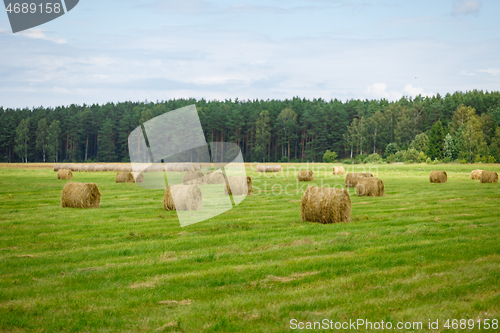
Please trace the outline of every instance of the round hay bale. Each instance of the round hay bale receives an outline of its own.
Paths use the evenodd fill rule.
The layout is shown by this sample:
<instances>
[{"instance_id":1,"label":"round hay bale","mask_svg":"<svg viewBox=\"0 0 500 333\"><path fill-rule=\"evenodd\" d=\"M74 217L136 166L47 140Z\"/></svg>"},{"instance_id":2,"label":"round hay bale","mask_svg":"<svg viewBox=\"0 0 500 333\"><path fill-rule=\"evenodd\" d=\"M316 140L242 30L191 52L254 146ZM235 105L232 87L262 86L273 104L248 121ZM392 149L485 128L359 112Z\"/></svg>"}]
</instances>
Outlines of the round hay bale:
<instances>
[{"instance_id":1,"label":"round hay bale","mask_svg":"<svg viewBox=\"0 0 500 333\"><path fill-rule=\"evenodd\" d=\"M372 178L363 178L359 179L358 183L356 186L356 192L358 196L373 196L371 197L380 196L384 196L385 192L385 188L382 180L378 178L370 177Z\"/></svg>"},{"instance_id":2,"label":"round hay bale","mask_svg":"<svg viewBox=\"0 0 500 333\"><path fill-rule=\"evenodd\" d=\"M118 172L115 179L116 183L135 183L135 179L131 172Z\"/></svg>"},{"instance_id":3,"label":"round hay bale","mask_svg":"<svg viewBox=\"0 0 500 333\"><path fill-rule=\"evenodd\" d=\"M185 173L183 177L183 184L186 185L194 184L197 185L203 185L205 184L205 180L204 175L202 172L188 171L190 172Z\"/></svg>"},{"instance_id":4,"label":"round hay bale","mask_svg":"<svg viewBox=\"0 0 500 333\"><path fill-rule=\"evenodd\" d=\"M72 167L68 164L60 164L59 163L58 168L57 172L59 169L66 169L71 170L70 168Z\"/></svg>"},{"instance_id":5,"label":"round hay bale","mask_svg":"<svg viewBox=\"0 0 500 333\"><path fill-rule=\"evenodd\" d=\"M139 172L131 172L131 173L134 178L135 183L143 183L145 180L143 174Z\"/></svg>"},{"instance_id":6,"label":"round hay bale","mask_svg":"<svg viewBox=\"0 0 500 333\"><path fill-rule=\"evenodd\" d=\"M309 170L300 170L298 174L298 181L314 181L314 175L313 171Z\"/></svg>"},{"instance_id":7,"label":"round hay bale","mask_svg":"<svg viewBox=\"0 0 500 333\"><path fill-rule=\"evenodd\" d=\"M482 183L498 183L498 175L496 172L484 171L483 170L480 181Z\"/></svg>"},{"instance_id":8,"label":"round hay bale","mask_svg":"<svg viewBox=\"0 0 500 333\"><path fill-rule=\"evenodd\" d=\"M59 164L55 164L54 167L54 171L58 171L59 170L61 165Z\"/></svg>"},{"instance_id":9,"label":"round hay bale","mask_svg":"<svg viewBox=\"0 0 500 333\"><path fill-rule=\"evenodd\" d=\"M99 208L101 195L97 185L94 183L80 183L68 182L64 187L62 192L61 203L61 207L80 208Z\"/></svg>"},{"instance_id":10,"label":"round hay bale","mask_svg":"<svg viewBox=\"0 0 500 333\"><path fill-rule=\"evenodd\" d=\"M227 176L228 182L225 188L225 195L251 195L253 192L252 180L251 177L245 176L240 177L236 176Z\"/></svg>"},{"instance_id":11,"label":"round hay bale","mask_svg":"<svg viewBox=\"0 0 500 333\"><path fill-rule=\"evenodd\" d=\"M208 172L205 178L207 184L224 184L226 183L224 174L221 172L218 171L214 172Z\"/></svg>"},{"instance_id":12,"label":"round hay bale","mask_svg":"<svg viewBox=\"0 0 500 333\"><path fill-rule=\"evenodd\" d=\"M165 163L164 166L165 171L168 172L174 172L175 170L175 164L169 163Z\"/></svg>"},{"instance_id":13,"label":"round hay bale","mask_svg":"<svg viewBox=\"0 0 500 333\"><path fill-rule=\"evenodd\" d=\"M344 167L342 166L335 166L337 167L333 167L333 174L336 175L344 175L345 171Z\"/></svg>"},{"instance_id":14,"label":"round hay bale","mask_svg":"<svg viewBox=\"0 0 500 333\"><path fill-rule=\"evenodd\" d=\"M164 210L175 210L179 211L200 210L202 209L202 193L197 185L169 185L165 191L164 198L163 202Z\"/></svg>"},{"instance_id":15,"label":"round hay bale","mask_svg":"<svg viewBox=\"0 0 500 333\"><path fill-rule=\"evenodd\" d=\"M350 222L351 214L351 202L347 189L324 188L313 186L308 187L303 196L301 202L301 212L302 222L308 221L313 222L317 222L325 224L344 222Z\"/></svg>"},{"instance_id":16,"label":"round hay bale","mask_svg":"<svg viewBox=\"0 0 500 333\"><path fill-rule=\"evenodd\" d=\"M282 171L282 167L279 165L265 165L259 164L257 167L257 172L278 172Z\"/></svg>"},{"instance_id":17,"label":"round hay bale","mask_svg":"<svg viewBox=\"0 0 500 333\"><path fill-rule=\"evenodd\" d=\"M483 170L475 170L471 172L470 177L471 180L480 180L481 178L481 176L483 172Z\"/></svg>"},{"instance_id":18,"label":"round hay bale","mask_svg":"<svg viewBox=\"0 0 500 333\"><path fill-rule=\"evenodd\" d=\"M361 179L369 178L373 177L373 174L369 173L348 173L345 180L345 186L355 188L358 183Z\"/></svg>"},{"instance_id":19,"label":"round hay bale","mask_svg":"<svg viewBox=\"0 0 500 333\"><path fill-rule=\"evenodd\" d=\"M59 169L58 172L57 177L58 179L67 180L73 179L73 175L71 170L65 169Z\"/></svg>"},{"instance_id":20,"label":"round hay bale","mask_svg":"<svg viewBox=\"0 0 500 333\"><path fill-rule=\"evenodd\" d=\"M433 183L446 183L447 181L447 173L444 171L432 171L430 175L430 182Z\"/></svg>"},{"instance_id":21,"label":"round hay bale","mask_svg":"<svg viewBox=\"0 0 500 333\"><path fill-rule=\"evenodd\" d=\"M181 172L192 171L190 166L185 164L186 163L179 163L174 166L174 171L177 172Z\"/></svg>"}]
</instances>

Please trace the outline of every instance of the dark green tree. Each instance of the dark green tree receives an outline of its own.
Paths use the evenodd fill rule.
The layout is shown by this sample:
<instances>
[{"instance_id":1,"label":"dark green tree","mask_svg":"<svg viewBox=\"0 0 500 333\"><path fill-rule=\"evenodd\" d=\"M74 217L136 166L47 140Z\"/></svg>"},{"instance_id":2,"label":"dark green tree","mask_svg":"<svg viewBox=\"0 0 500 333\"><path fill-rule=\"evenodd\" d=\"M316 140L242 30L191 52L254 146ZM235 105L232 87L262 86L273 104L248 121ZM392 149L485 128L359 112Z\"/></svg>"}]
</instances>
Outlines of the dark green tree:
<instances>
[{"instance_id":1,"label":"dark green tree","mask_svg":"<svg viewBox=\"0 0 500 333\"><path fill-rule=\"evenodd\" d=\"M16 154L20 157L23 163L27 163L28 153L29 130L29 117L22 120L16 130L15 149Z\"/></svg>"},{"instance_id":2,"label":"dark green tree","mask_svg":"<svg viewBox=\"0 0 500 333\"><path fill-rule=\"evenodd\" d=\"M431 129L429 136L429 142L428 149L426 155L433 160L436 159L443 159L444 143L445 133L441 121L437 121Z\"/></svg>"},{"instance_id":3,"label":"dark green tree","mask_svg":"<svg viewBox=\"0 0 500 333\"><path fill-rule=\"evenodd\" d=\"M48 143L49 141L48 149L48 154L51 160L55 161L53 162L58 162L58 158L61 145L61 132L60 121L56 120L53 120L48 130L49 136L49 138Z\"/></svg>"},{"instance_id":4,"label":"dark green tree","mask_svg":"<svg viewBox=\"0 0 500 333\"><path fill-rule=\"evenodd\" d=\"M36 149L40 151L42 151L43 157L43 161L45 164L46 160L46 153L49 146L49 127L47 123L46 118L41 118L38 123L38 127L36 133Z\"/></svg>"},{"instance_id":5,"label":"dark green tree","mask_svg":"<svg viewBox=\"0 0 500 333\"><path fill-rule=\"evenodd\" d=\"M102 127L99 131L99 137L98 142L99 146L98 157L99 161L104 162L116 162L117 158L114 135L113 130L113 122L110 118L106 118L102 126Z\"/></svg>"}]
</instances>

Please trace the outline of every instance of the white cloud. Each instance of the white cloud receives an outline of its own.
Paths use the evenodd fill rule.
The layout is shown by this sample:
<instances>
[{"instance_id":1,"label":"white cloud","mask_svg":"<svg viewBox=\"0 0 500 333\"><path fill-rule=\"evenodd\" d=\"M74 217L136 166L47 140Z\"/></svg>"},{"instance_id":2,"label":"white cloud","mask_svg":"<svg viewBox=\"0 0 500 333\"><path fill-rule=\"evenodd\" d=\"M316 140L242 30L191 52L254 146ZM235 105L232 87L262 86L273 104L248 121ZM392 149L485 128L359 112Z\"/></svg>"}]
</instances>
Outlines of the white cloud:
<instances>
[{"instance_id":1,"label":"white cloud","mask_svg":"<svg viewBox=\"0 0 500 333\"><path fill-rule=\"evenodd\" d=\"M468 14L473 14L478 13L481 7L481 1L479 0L454 0L452 13L453 15Z\"/></svg>"},{"instance_id":2,"label":"white cloud","mask_svg":"<svg viewBox=\"0 0 500 333\"><path fill-rule=\"evenodd\" d=\"M404 89L405 92L407 96L408 96L414 97L419 95L426 96L430 96L428 97L435 95L432 93L427 93L422 89L424 88L416 87L415 87L411 84L407 84Z\"/></svg>"},{"instance_id":3,"label":"white cloud","mask_svg":"<svg viewBox=\"0 0 500 333\"><path fill-rule=\"evenodd\" d=\"M459 75L470 76L474 76L475 74L476 73L471 73L464 70L462 70L459 74Z\"/></svg>"},{"instance_id":4,"label":"white cloud","mask_svg":"<svg viewBox=\"0 0 500 333\"><path fill-rule=\"evenodd\" d=\"M379 99L384 98L393 101L397 100L401 98L403 94L399 93L395 91L387 91L387 84L378 82L375 83L367 87L367 93L373 98Z\"/></svg>"},{"instance_id":5,"label":"white cloud","mask_svg":"<svg viewBox=\"0 0 500 333\"><path fill-rule=\"evenodd\" d=\"M30 29L25 31L18 33L19 35L34 39L41 39L57 43L58 44L65 44L67 43L66 39L55 37L50 37L45 34L42 30L36 29Z\"/></svg>"},{"instance_id":6,"label":"white cloud","mask_svg":"<svg viewBox=\"0 0 500 333\"><path fill-rule=\"evenodd\" d=\"M480 72L491 74L491 75L496 76L500 75L500 69L494 68L487 68L489 69L481 70L477 70Z\"/></svg>"}]
</instances>

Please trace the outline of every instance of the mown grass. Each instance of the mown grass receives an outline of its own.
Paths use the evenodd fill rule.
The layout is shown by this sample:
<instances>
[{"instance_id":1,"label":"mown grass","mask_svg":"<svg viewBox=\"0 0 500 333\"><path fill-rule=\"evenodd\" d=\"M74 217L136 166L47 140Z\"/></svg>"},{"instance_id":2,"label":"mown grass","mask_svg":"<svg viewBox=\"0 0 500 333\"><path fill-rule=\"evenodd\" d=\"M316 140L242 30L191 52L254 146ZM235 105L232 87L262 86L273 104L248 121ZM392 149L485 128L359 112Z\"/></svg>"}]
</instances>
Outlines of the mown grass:
<instances>
[{"instance_id":1,"label":"mown grass","mask_svg":"<svg viewBox=\"0 0 500 333\"><path fill-rule=\"evenodd\" d=\"M100 210L64 209L60 207L60 194L65 183L49 168L24 169L0 167L0 331L137 332L169 331L188 332L289 332L290 320L319 321L325 318L338 321L361 318L377 321L419 321L455 319L500 318L500 184L483 184L469 179L469 172L479 166L461 165L384 165L371 167L385 183L386 196L381 198L356 197L351 189L352 223L329 225L300 222L300 198L308 183L297 184L295 170L302 166L315 169L315 185L342 186L344 177L321 173L322 165L290 165L282 175L260 175L248 168L256 192L234 209L207 221L181 228L175 214L162 209L163 191L145 190L133 184L114 184L114 172L74 173L74 182L97 182L102 194ZM447 170L449 178L447 184L430 184L428 178L431 169ZM500 171L498 165L482 165L483 169ZM370 167L354 166L356 172Z\"/></svg>"}]
</instances>

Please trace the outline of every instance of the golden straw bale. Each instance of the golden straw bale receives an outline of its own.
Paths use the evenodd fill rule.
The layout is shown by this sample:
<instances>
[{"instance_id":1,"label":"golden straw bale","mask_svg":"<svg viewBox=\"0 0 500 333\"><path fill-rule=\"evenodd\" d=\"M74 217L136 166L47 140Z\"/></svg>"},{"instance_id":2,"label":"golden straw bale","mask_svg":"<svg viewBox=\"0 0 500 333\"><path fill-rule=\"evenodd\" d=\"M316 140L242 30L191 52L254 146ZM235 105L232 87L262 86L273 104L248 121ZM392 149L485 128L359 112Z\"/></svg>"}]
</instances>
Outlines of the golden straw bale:
<instances>
[{"instance_id":1,"label":"golden straw bale","mask_svg":"<svg viewBox=\"0 0 500 333\"><path fill-rule=\"evenodd\" d=\"M145 180L143 174L139 172L131 172L132 176L133 175L135 183L143 183Z\"/></svg>"},{"instance_id":2,"label":"golden straw bale","mask_svg":"<svg viewBox=\"0 0 500 333\"><path fill-rule=\"evenodd\" d=\"M197 185L169 185L165 191L164 198L163 202L164 210L173 210L182 211L201 210L202 208L202 193L200 189Z\"/></svg>"},{"instance_id":3,"label":"golden straw bale","mask_svg":"<svg viewBox=\"0 0 500 333\"><path fill-rule=\"evenodd\" d=\"M345 171L344 167L342 166L335 166L337 167L333 167L333 174L336 175L344 175Z\"/></svg>"},{"instance_id":4,"label":"golden straw bale","mask_svg":"<svg viewBox=\"0 0 500 333\"><path fill-rule=\"evenodd\" d=\"M183 175L183 184L186 185L194 184L197 185L204 185L205 183L205 178L203 173L201 172L189 171Z\"/></svg>"},{"instance_id":5,"label":"golden straw bale","mask_svg":"<svg viewBox=\"0 0 500 333\"><path fill-rule=\"evenodd\" d=\"M378 178L371 177L369 178L363 178L359 179L358 183L356 186L356 192L358 196L384 196L385 192L385 188L382 180Z\"/></svg>"},{"instance_id":6,"label":"golden straw bale","mask_svg":"<svg viewBox=\"0 0 500 333\"><path fill-rule=\"evenodd\" d=\"M498 183L498 175L496 172L484 171L483 172L481 176L481 183Z\"/></svg>"},{"instance_id":7,"label":"golden straw bale","mask_svg":"<svg viewBox=\"0 0 500 333\"><path fill-rule=\"evenodd\" d=\"M208 172L205 178L207 184L225 184L225 177L223 173L219 171L215 171L217 172Z\"/></svg>"},{"instance_id":8,"label":"golden straw bale","mask_svg":"<svg viewBox=\"0 0 500 333\"><path fill-rule=\"evenodd\" d=\"M64 187L62 192L61 203L61 207L80 208L99 208L101 195L97 185L94 183L80 183L68 182Z\"/></svg>"},{"instance_id":9,"label":"golden straw bale","mask_svg":"<svg viewBox=\"0 0 500 333\"><path fill-rule=\"evenodd\" d=\"M369 178L373 177L373 174L369 173L348 173L345 180L345 186L355 188L358 183L361 179Z\"/></svg>"},{"instance_id":10,"label":"golden straw bale","mask_svg":"<svg viewBox=\"0 0 500 333\"><path fill-rule=\"evenodd\" d=\"M253 193L252 178L247 176L248 177L242 176L240 177L236 176L228 176L227 178L228 182L225 188L225 195L250 195Z\"/></svg>"},{"instance_id":11,"label":"golden straw bale","mask_svg":"<svg viewBox=\"0 0 500 333\"><path fill-rule=\"evenodd\" d=\"M259 164L257 167L257 172L278 172L282 171L282 167L279 165L267 165Z\"/></svg>"},{"instance_id":12,"label":"golden straw bale","mask_svg":"<svg viewBox=\"0 0 500 333\"><path fill-rule=\"evenodd\" d=\"M115 179L116 183L135 183L135 180L133 175L129 172L118 172Z\"/></svg>"},{"instance_id":13,"label":"golden straw bale","mask_svg":"<svg viewBox=\"0 0 500 333\"><path fill-rule=\"evenodd\" d=\"M313 171L309 170L302 170L298 172L298 181L314 181L314 175Z\"/></svg>"},{"instance_id":14,"label":"golden straw bale","mask_svg":"<svg viewBox=\"0 0 500 333\"><path fill-rule=\"evenodd\" d=\"M446 183L447 181L447 173L444 171L432 171L430 175L430 182L433 183Z\"/></svg>"},{"instance_id":15,"label":"golden straw bale","mask_svg":"<svg viewBox=\"0 0 500 333\"><path fill-rule=\"evenodd\" d=\"M471 180L480 180L481 178L481 176L483 172L483 170L475 170L471 172L470 177Z\"/></svg>"},{"instance_id":16,"label":"golden straw bale","mask_svg":"<svg viewBox=\"0 0 500 333\"><path fill-rule=\"evenodd\" d=\"M71 170L65 169L59 169L57 175L58 179L67 180L73 179L73 175Z\"/></svg>"},{"instance_id":17,"label":"golden straw bale","mask_svg":"<svg viewBox=\"0 0 500 333\"><path fill-rule=\"evenodd\" d=\"M303 196L301 202L301 212L302 222L308 221L326 224L344 222L350 222L351 214L351 201L347 189L324 188L313 186L308 187Z\"/></svg>"}]
</instances>

